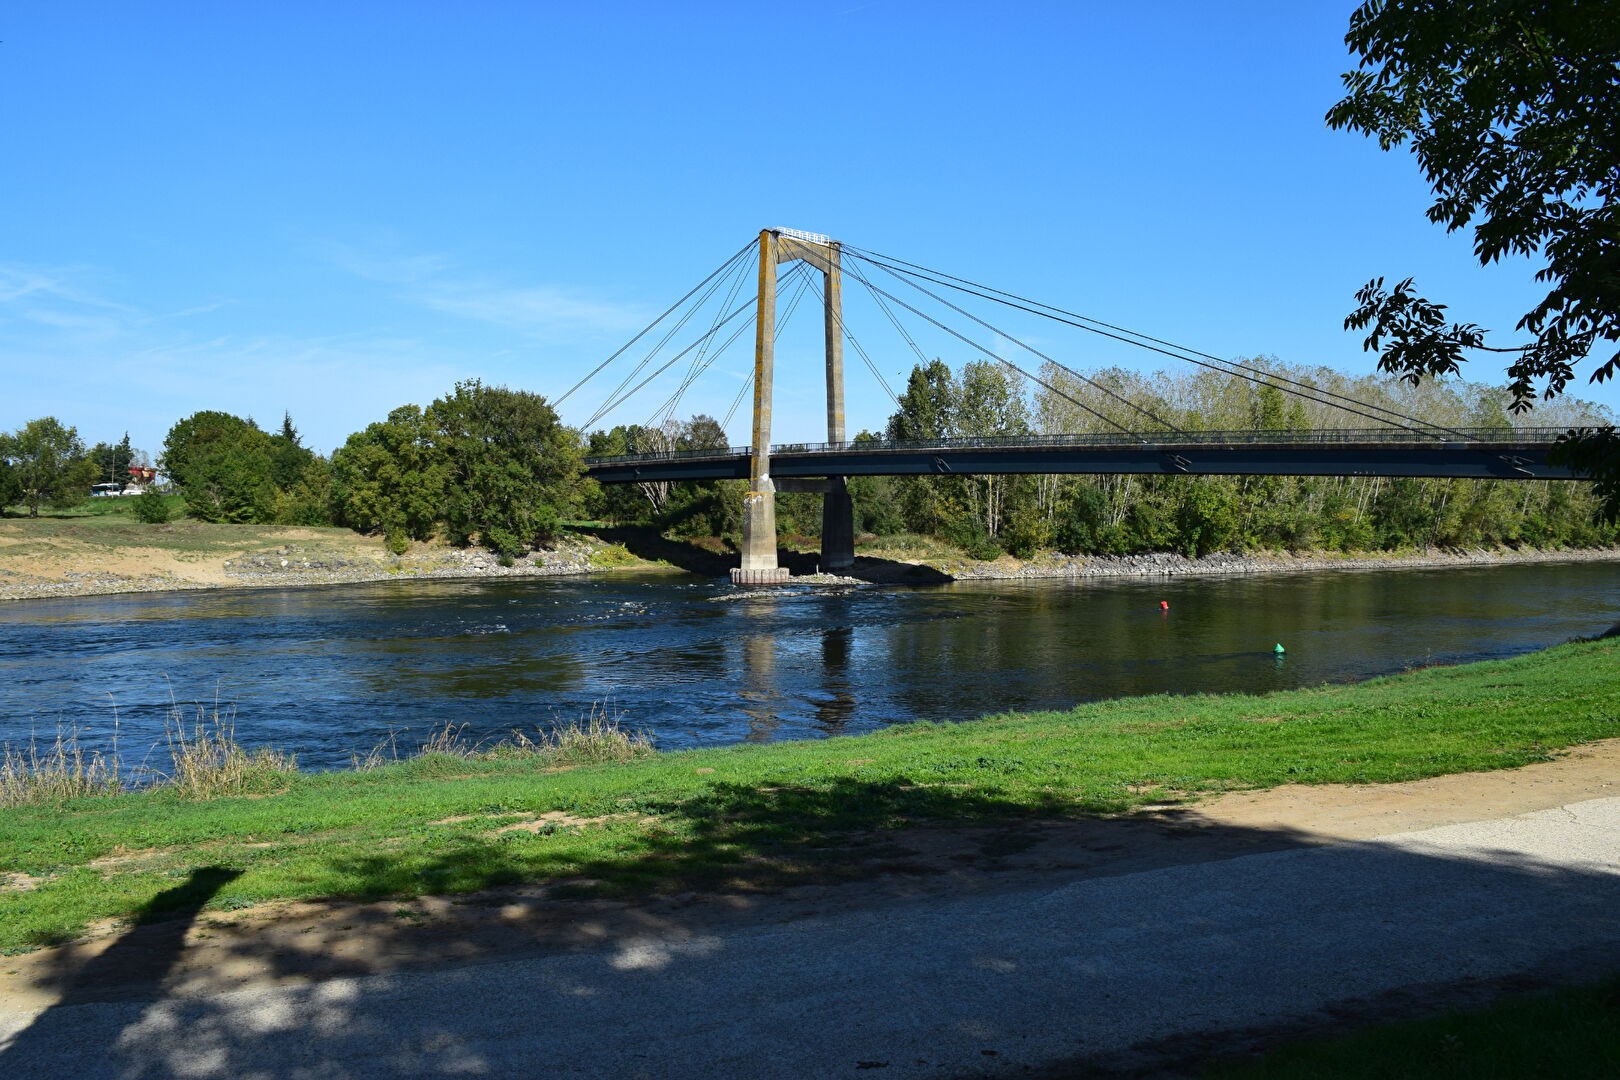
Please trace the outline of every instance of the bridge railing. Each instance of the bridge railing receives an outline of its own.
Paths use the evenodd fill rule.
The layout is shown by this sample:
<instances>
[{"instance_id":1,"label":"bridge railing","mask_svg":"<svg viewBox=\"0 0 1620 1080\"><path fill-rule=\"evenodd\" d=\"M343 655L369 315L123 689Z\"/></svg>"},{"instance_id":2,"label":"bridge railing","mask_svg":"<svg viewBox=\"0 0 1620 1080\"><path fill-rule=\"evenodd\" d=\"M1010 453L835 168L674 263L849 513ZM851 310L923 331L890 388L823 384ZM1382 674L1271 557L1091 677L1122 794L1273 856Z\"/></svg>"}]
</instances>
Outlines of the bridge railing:
<instances>
[{"instance_id":1,"label":"bridge railing","mask_svg":"<svg viewBox=\"0 0 1620 1080\"><path fill-rule=\"evenodd\" d=\"M979 448L1029 448L1159 446L1168 448L1201 446L1377 444L1410 446L1525 445L1550 445L1569 429L1561 427L1521 427L1517 428L1455 428L1442 431L1418 432L1392 428L1277 430L1058 434L1048 435L967 437L926 440L853 440L836 443L793 443L772 445L772 457L823 453L949 450ZM751 445L720 448L694 449L614 456L586 457L590 465L643 461L705 460L726 459L752 454Z\"/></svg>"}]
</instances>

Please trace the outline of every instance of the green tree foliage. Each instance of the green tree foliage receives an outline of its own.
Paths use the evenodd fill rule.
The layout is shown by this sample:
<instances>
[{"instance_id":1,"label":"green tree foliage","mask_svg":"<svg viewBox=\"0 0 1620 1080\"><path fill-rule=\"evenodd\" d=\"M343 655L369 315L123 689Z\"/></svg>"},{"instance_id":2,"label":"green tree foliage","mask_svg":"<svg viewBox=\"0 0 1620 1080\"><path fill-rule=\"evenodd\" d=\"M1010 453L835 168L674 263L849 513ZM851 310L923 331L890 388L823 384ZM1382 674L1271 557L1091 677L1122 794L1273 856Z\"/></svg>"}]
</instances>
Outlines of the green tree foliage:
<instances>
[{"instance_id":1,"label":"green tree foliage","mask_svg":"<svg viewBox=\"0 0 1620 1080\"><path fill-rule=\"evenodd\" d=\"M130 444L129 436L126 431L118 444L108 444L100 441L91 449L90 456L96 464L96 474L95 483L118 483L121 487L129 482L129 466L135 462L136 455Z\"/></svg>"},{"instance_id":2,"label":"green tree foliage","mask_svg":"<svg viewBox=\"0 0 1620 1080\"><path fill-rule=\"evenodd\" d=\"M1508 354L1509 408L1518 413L1533 406L1540 383L1544 400L1563 393L1579 364L1596 354L1593 382L1611 378L1620 362L1620 279L1614 271L1620 256L1620 143L1613 118L1620 115L1620 5L1606 0L1473 0L1467 3L1432 0L1369 0L1352 15L1346 42L1360 66L1342 77L1347 93L1327 114L1327 124L1376 137L1384 151L1409 143L1435 198L1427 217L1451 231L1472 227L1475 253L1483 266L1509 255L1539 260L1538 278L1549 290L1515 326L1530 341L1487 347L1485 331L1471 323L1448 322L1444 306L1416 294L1410 277L1387 289L1379 277L1363 287L1345 327L1368 330L1365 347L1380 354L1379 367L1409 380L1456 373L1468 353L1486 348ZM1620 442L1581 431L1572 441L1566 460L1602 480L1606 514L1620 516Z\"/></svg>"},{"instance_id":3,"label":"green tree foliage","mask_svg":"<svg viewBox=\"0 0 1620 1080\"><path fill-rule=\"evenodd\" d=\"M650 526L684 536L719 536L740 530L740 511L745 485L738 481L683 482L650 481L632 484L592 486L588 504L592 514L618 523ZM589 435L587 452L593 456L670 453L728 448L729 440L716 419L700 413L685 421L669 420L657 426L623 425ZM804 523L782 510L779 498L778 525L786 531L801 531ZM819 516L814 527L819 533Z\"/></svg>"},{"instance_id":4,"label":"green tree foliage","mask_svg":"<svg viewBox=\"0 0 1620 1080\"><path fill-rule=\"evenodd\" d=\"M332 456L330 498L338 521L359 531L386 535L390 548L401 553L411 539L426 540L442 527L458 544L481 543L508 559L552 539L562 518L581 509L591 485L583 479L583 451L576 433L562 424L542 396L500 387L486 387L476 380L457 384L453 392L424 409L406 404L353 436Z\"/></svg>"},{"instance_id":5,"label":"green tree foliage","mask_svg":"<svg viewBox=\"0 0 1620 1080\"><path fill-rule=\"evenodd\" d=\"M88 494L89 486L95 482L96 466L74 428L66 427L52 416L31 421L7 438L0 450L10 466L9 473L17 494L16 499L28 507L29 517L37 517L41 505L63 508L79 504Z\"/></svg>"},{"instance_id":6,"label":"green tree foliage","mask_svg":"<svg viewBox=\"0 0 1620 1080\"><path fill-rule=\"evenodd\" d=\"M163 455L164 468L185 499L189 515L205 522L267 523L273 520L276 494L272 470L272 444L269 437L252 420L217 411L201 411L176 423L165 439Z\"/></svg>"},{"instance_id":7,"label":"green tree foliage","mask_svg":"<svg viewBox=\"0 0 1620 1080\"><path fill-rule=\"evenodd\" d=\"M22 494L21 485L16 476L16 472L9 459L9 447L10 436L0 432L0 516L4 515L6 509L20 501Z\"/></svg>"},{"instance_id":8,"label":"green tree foliage","mask_svg":"<svg viewBox=\"0 0 1620 1080\"><path fill-rule=\"evenodd\" d=\"M564 426L542 396L500 387L486 387L476 380L457 384L452 394L429 406L437 443L448 467L444 520L453 538L465 543L476 537L489 548L508 558L522 553L528 545L550 542L564 516L577 511L582 501L583 448L576 432Z\"/></svg>"},{"instance_id":9,"label":"green tree foliage","mask_svg":"<svg viewBox=\"0 0 1620 1080\"><path fill-rule=\"evenodd\" d=\"M1360 477L1193 477L1125 476L895 477L850 482L857 520L871 532L918 531L945 539L982 558L1003 549L1022 556L1051 546L1070 554L1125 554L1174 550L1190 555L1241 549L1358 550L1530 543L1541 545L1604 543L1620 531L1595 519L1595 484L1466 480L1396 480ZM1366 421L1280 389L1300 383L1446 425L1503 429L1512 426L1506 390L1444 380L1414 384L1384 377L1350 378L1327 369L1294 368L1262 356L1246 362L1275 379L1251 381L1204 370L1175 376L1108 370L1089 374L1118 397L1102 397L1063 368L1046 367L1030 402L1025 389L988 366L965 365L960 378L942 364L916 368L887 431L944 436L1083 433L1148 422L1147 412L1182 430L1289 430L1362 424ZM1607 422L1607 410L1564 396L1537 409L1536 418L1558 426Z\"/></svg>"},{"instance_id":10,"label":"green tree foliage","mask_svg":"<svg viewBox=\"0 0 1620 1080\"><path fill-rule=\"evenodd\" d=\"M438 444L432 422L417 405L406 405L392 411L387 419L349 437L345 445L334 453L332 461L332 503L337 521L360 532L385 534L398 547L398 537L426 541L444 518L447 486L450 472L447 458Z\"/></svg>"},{"instance_id":11,"label":"green tree foliage","mask_svg":"<svg viewBox=\"0 0 1620 1080\"><path fill-rule=\"evenodd\" d=\"M167 434L161 459L164 470L183 495L190 515L207 522L319 525L329 523L327 462L301 446L289 417L281 433L270 436L252 421L222 412L204 410L179 421Z\"/></svg>"}]
</instances>

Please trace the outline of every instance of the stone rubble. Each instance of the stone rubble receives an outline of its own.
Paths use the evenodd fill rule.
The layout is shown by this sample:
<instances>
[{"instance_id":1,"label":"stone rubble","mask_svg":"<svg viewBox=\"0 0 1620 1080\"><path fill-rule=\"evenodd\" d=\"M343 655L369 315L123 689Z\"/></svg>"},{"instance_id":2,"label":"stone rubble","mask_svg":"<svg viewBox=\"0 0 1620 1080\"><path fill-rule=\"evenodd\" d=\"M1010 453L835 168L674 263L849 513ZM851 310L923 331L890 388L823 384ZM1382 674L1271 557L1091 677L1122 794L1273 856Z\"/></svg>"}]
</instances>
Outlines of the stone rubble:
<instances>
[{"instance_id":1,"label":"stone rubble","mask_svg":"<svg viewBox=\"0 0 1620 1080\"><path fill-rule=\"evenodd\" d=\"M951 558L916 564L861 556L851 573L818 573L791 577L789 585L836 587L879 584L912 584L953 580L1096 579L1131 577L1215 576L1313 571L1482 566L1532 562L1620 560L1620 548L1547 551L1500 549L1342 555L1331 553L1217 553L1194 559L1170 552L1120 556L1067 556L1047 551L1026 562L1009 557L987 562ZM615 568L596 564L592 556L604 548L599 541L570 536L553 549L534 552L506 567L484 549L433 549L397 556L341 557L291 544L225 562L225 584L190 581L165 573L133 577L98 571L69 571L59 580L0 568L0 600L233 587L281 587L408 580L558 577L610 572Z\"/></svg>"}]
</instances>

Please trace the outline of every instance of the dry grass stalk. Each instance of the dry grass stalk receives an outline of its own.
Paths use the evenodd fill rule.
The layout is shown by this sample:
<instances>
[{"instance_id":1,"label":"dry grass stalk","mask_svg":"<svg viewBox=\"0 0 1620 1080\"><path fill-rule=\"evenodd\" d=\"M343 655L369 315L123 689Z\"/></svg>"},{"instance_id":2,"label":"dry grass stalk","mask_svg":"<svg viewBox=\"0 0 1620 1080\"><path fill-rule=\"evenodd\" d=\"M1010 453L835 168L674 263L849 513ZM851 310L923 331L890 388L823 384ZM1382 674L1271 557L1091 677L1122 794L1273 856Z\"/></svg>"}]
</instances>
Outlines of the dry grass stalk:
<instances>
[{"instance_id":1,"label":"dry grass stalk","mask_svg":"<svg viewBox=\"0 0 1620 1080\"><path fill-rule=\"evenodd\" d=\"M295 756L264 748L248 750L236 742L234 736L234 709L222 713L217 703L211 713L202 705L197 706L196 718L189 728L181 709L174 708L166 724L166 740L173 770L159 782L174 789L183 797L200 799L240 794L260 793L280 787L286 776L297 771Z\"/></svg>"},{"instance_id":2,"label":"dry grass stalk","mask_svg":"<svg viewBox=\"0 0 1620 1080\"><path fill-rule=\"evenodd\" d=\"M86 752L78 745L77 728L66 732L58 728L54 742L43 752L32 736L25 751L5 743L0 761L0 808L58 802L83 796L116 793L122 789L116 752L110 758L100 752Z\"/></svg>"}]
</instances>

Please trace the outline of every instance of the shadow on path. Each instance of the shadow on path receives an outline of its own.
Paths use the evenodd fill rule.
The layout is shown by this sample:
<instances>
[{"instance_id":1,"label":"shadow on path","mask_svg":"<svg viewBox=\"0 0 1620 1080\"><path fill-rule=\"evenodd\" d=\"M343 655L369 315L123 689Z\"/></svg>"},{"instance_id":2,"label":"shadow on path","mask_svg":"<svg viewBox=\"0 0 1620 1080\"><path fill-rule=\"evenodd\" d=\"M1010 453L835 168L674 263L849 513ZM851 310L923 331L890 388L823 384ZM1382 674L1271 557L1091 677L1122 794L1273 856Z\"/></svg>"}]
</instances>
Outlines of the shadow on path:
<instances>
[{"instance_id":1,"label":"shadow on path","mask_svg":"<svg viewBox=\"0 0 1620 1080\"><path fill-rule=\"evenodd\" d=\"M194 869L185 882L156 895L138 911L132 927L110 946L87 957L85 949L71 946L61 949L51 970L40 980L40 989L54 992L59 998L0 1053L0 1076L31 1076L27 1067L15 1072L9 1063L46 1061L59 1049L70 1027L58 1021L62 1011L89 1002L147 998L158 994L185 948L185 940L199 912L222 888L241 875L241 870L211 866Z\"/></svg>"}]
</instances>

